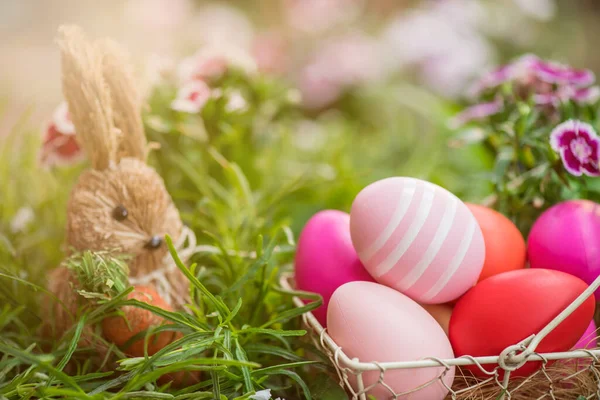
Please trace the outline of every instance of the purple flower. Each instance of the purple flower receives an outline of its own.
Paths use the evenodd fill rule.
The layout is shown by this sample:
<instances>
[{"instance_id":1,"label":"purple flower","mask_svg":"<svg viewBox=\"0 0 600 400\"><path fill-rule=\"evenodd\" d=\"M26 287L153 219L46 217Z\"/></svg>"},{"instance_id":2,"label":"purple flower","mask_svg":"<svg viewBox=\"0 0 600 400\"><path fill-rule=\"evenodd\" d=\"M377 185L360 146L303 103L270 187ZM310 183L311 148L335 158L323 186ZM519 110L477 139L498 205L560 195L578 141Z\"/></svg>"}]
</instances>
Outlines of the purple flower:
<instances>
[{"instance_id":1,"label":"purple flower","mask_svg":"<svg viewBox=\"0 0 600 400\"><path fill-rule=\"evenodd\" d=\"M554 128L550 136L550 143L553 150L559 153L563 162L565 169L571 174L575 176L581 176L583 174L590 176L600 176L599 161L599 155L600 139L592 126L586 123L575 120L569 120Z\"/></svg>"},{"instance_id":2,"label":"purple flower","mask_svg":"<svg viewBox=\"0 0 600 400\"><path fill-rule=\"evenodd\" d=\"M552 84L560 87L579 88L585 87L594 83L595 79L593 72L585 69L576 69L566 65L551 61L545 61L534 55L527 54L506 65L499 67L483 76L474 86L470 91L470 95L477 96L488 89L494 88L506 82L514 82L522 84L533 89L534 93L543 95L547 104L552 99L551 93L547 93Z\"/></svg>"},{"instance_id":3,"label":"purple flower","mask_svg":"<svg viewBox=\"0 0 600 400\"><path fill-rule=\"evenodd\" d=\"M584 69L576 69L569 66L554 62L537 59L538 60L533 60L530 67L537 77L541 80L548 83L562 85L566 85L578 87L588 86L594 83L595 77L592 71Z\"/></svg>"},{"instance_id":4,"label":"purple flower","mask_svg":"<svg viewBox=\"0 0 600 400\"><path fill-rule=\"evenodd\" d=\"M501 98L497 98L491 102L477 104L467 108L463 111L455 116L450 123L450 127L457 128L473 120L480 120L485 118L496 114L502 111L504 106Z\"/></svg>"},{"instance_id":5,"label":"purple flower","mask_svg":"<svg viewBox=\"0 0 600 400\"><path fill-rule=\"evenodd\" d=\"M534 95L534 101L540 105L550 105L557 106L561 103L567 102L571 100L580 105L591 104L595 103L600 97L600 87L594 86L583 88L579 88L571 86L559 87L556 91Z\"/></svg>"},{"instance_id":6,"label":"purple flower","mask_svg":"<svg viewBox=\"0 0 600 400\"><path fill-rule=\"evenodd\" d=\"M506 82L521 80L527 80L531 75L532 67L536 62L540 61L538 57L534 55L527 54L520 57L511 63L498 67L484 75L471 89L469 92L474 97L479 95L486 90L497 87Z\"/></svg>"}]
</instances>

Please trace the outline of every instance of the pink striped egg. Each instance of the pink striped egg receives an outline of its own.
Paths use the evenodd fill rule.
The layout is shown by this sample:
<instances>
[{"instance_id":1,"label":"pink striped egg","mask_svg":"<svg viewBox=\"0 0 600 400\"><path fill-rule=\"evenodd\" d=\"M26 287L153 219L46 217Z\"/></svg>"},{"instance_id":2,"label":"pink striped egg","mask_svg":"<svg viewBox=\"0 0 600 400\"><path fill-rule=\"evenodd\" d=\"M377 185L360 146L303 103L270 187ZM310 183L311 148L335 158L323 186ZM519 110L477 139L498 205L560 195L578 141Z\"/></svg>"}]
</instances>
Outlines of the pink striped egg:
<instances>
[{"instance_id":1,"label":"pink striped egg","mask_svg":"<svg viewBox=\"0 0 600 400\"><path fill-rule=\"evenodd\" d=\"M476 283L483 266L485 255L485 248L483 236L475 217L463 202L447 190L429 182L413 178L394 177L378 181L364 188L356 197L352 205L350 224L352 242L364 266L376 281L399 291L421 303L432 304L449 302L459 297Z\"/></svg>"}]
</instances>

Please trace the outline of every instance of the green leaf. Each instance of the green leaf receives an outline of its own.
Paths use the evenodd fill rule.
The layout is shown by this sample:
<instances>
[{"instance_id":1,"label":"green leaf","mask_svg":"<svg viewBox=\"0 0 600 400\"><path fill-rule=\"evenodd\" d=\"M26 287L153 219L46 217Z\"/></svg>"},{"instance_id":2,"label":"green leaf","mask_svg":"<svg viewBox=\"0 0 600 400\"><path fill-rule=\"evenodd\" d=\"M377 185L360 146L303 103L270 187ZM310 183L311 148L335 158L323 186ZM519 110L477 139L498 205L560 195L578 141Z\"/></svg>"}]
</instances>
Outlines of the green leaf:
<instances>
[{"instance_id":1,"label":"green leaf","mask_svg":"<svg viewBox=\"0 0 600 400\"><path fill-rule=\"evenodd\" d=\"M254 391L254 387L251 376L250 370L247 367L243 366L239 369L241 369L244 380L245 391L250 392ZM240 344L236 338L235 343L235 353L238 360L247 361L247 356Z\"/></svg>"},{"instance_id":2,"label":"green leaf","mask_svg":"<svg viewBox=\"0 0 600 400\"><path fill-rule=\"evenodd\" d=\"M314 379L309 380L309 386L311 393L316 399L323 400L347 400L348 396L345 390L341 387L337 381L333 379L329 374L317 374Z\"/></svg>"},{"instance_id":3,"label":"green leaf","mask_svg":"<svg viewBox=\"0 0 600 400\"><path fill-rule=\"evenodd\" d=\"M257 376L269 374L270 372L277 371L281 369L288 369L307 365L318 364L318 361L303 361L299 362L289 363L284 364L280 364L273 366L255 370L251 373Z\"/></svg>"},{"instance_id":4,"label":"green leaf","mask_svg":"<svg viewBox=\"0 0 600 400\"><path fill-rule=\"evenodd\" d=\"M76 326L75 331L68 348L66 353L58 364L57 369L62 371L63 369L71 358L76 349L83 330L86 322L86 318L84 314L79 320ZM52 380L53 379L49 379L47 386L51 384Z\"/></svg>"},{"instance_id":5,"label":"green leaf","mask_svg":"<svg viewBox=\"0 0 600 400\"><path fill-rule=\"evenodd\" d=\"M0 342L0 354L9 354L29 364L38 366L52 373L56 379L71 387L80 393L84 393L74 380L72 378L61 371L51 366L47 356L37 356L6 345Z\"/></svg>"},{"instance_id":6,"label":"green leaf","mask_svg":"<svg viewBox=\"0 0 600 400\"><path fill-rule=\"evenodd\" d=\"M224 317L228 317L230 313L226 306L224 306L222 302L217 300L217 299L195 276L191 274L189 269L184 266L177 253L173 245L172 240L169 235L166 235L166 240L169 251L171 255L177 266L196 288L204 295L210 300L213 305Z\"/></svg>"},{"instance_id":7,"label":"green leaf","mask_svg":"<svg viewBox=\"0 0 600 400\"><path fill-rule=\"evenodd\" d=\"M304 330L278 330L274 329L254 328L244 328L238 332L239 334L250 333L254 334L255 333L264 334L283 337L288 336L304 336L307 332Z\"/></svg>"},{"instance_id":8,"label":"green leaf","mask_svg":"<svg viewBox=\"0 0 600 400\"><path fill-rule=\"evenodd\" d=\"M275 371L267 372L266 375L283 375L287 376L295 381L302 389L306 400L312 400L312 398L310 390L304 381L297 373L283 369Z\"/></svg>"}]
</instances>

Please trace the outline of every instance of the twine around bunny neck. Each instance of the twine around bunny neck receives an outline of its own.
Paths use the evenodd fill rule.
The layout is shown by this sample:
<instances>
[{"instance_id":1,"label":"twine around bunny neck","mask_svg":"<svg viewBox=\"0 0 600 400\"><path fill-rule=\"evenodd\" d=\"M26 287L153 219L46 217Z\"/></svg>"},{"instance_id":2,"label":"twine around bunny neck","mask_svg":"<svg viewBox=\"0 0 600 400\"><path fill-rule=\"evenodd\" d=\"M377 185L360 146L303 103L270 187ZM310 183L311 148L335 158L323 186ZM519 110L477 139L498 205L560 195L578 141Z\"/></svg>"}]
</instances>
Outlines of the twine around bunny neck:
<instances>
[{"instance_id":1,"label":"twine around bunny neck","mask_svg":"<svg viewBox=\"0 0 600 400\"><path fill-rule=\"evenodd\" d=\"M170 254L167 253L163 259L163 267L135 276L129 278L130 285L153 286L159 295L170 304L186 304L188 292L182 293L173 287L172 280L168 278L178 272L178 268ZM190 228L184 225L177 241L172 245L181 259L187 260L195 253L197 246L196 236Z\"/></svg>"}]
</instances>

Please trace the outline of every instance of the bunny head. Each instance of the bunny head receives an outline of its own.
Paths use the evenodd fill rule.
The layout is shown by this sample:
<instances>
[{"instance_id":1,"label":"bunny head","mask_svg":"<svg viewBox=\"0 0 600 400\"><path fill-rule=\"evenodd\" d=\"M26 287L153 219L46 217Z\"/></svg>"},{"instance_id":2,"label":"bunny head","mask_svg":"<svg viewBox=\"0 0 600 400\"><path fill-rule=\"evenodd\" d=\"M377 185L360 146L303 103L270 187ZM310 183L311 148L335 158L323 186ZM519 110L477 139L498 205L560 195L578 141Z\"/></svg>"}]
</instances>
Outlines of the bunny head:
<instances>
[{"instance_id":1,"label":"bunny head","mask_svg":"<svg viewBox=\"0 0 600 400\"><path fill-rule=\"evenodd\" d=\"M106 40L88 42L77 27L61 27L59 41L61 49L62 61L63 90L75 128L78 141L90 160L92 169L84 172L72 190L68 204L67 221L67 245L77 251L90 250L108 250L126 254L132 257L129 263L131 277L143 276L162 268L167 252L164 236L168 234L176 241L181 235L183 226L179 213L166 189L162 178L146 163L147 145L141 117L141 101L135 89L134 81L126 58L120 48L113 42Z\"/></svg>"}]
</instances>

